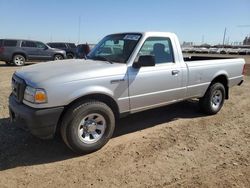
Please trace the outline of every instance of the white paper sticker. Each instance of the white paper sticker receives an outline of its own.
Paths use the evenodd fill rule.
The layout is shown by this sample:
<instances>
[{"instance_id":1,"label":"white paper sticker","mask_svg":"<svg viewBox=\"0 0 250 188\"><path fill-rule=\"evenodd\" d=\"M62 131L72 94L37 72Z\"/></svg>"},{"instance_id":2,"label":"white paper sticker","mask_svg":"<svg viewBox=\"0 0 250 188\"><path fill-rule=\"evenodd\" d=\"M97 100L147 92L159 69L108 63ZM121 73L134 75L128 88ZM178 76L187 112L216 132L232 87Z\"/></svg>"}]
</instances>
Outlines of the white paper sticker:
<instances>
[{"instance_id":1,"label":"white paper sticker","mask_svg":"<svg viewBox=\"0 0 250 188\"><path fill-rule=\"evenodd\" d=\"M140 36L141 35L127 35L123 38L126 40L137 40L135 41L139 40Z\"/></svg>"}]
</instances>

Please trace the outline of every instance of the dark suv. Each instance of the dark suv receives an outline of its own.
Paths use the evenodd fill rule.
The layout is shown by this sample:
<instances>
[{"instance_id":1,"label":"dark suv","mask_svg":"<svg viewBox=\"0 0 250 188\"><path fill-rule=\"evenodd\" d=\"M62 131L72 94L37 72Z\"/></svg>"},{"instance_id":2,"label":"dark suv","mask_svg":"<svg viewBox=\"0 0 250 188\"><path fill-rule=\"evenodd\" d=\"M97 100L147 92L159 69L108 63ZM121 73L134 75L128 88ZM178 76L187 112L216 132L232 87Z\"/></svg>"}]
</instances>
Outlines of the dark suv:
<instances>
[{"instance_id":1,"label":"dark suv","mask_svg":"<svg viewBox=\"0 0 250 188\"><path fill-rule=\"evenodd\" d=\"M25 40L7 39L0 39L0 61L5 61L7 65L8 64L12 64L12 63L17 66L21 66L25 64L26 61L31 61L29 60L36 61L59 60L66 58L66 54L65 51L58 49L54 49L43 43L38 41Z\"/></svg>"},{"instance_id":2,"label":"dark suv","mask_svg":"<svg viewBox=\"0 0 250 188\"><path fill-rule=\"evenodd\" d=\"M46 44L50 46L50 47L60 49L65 51L66 53L67 58L70 59L75 58L76 56L76 45L73 43L56 42L55 42L51 42Z\"/></svg>"}]
</instances>

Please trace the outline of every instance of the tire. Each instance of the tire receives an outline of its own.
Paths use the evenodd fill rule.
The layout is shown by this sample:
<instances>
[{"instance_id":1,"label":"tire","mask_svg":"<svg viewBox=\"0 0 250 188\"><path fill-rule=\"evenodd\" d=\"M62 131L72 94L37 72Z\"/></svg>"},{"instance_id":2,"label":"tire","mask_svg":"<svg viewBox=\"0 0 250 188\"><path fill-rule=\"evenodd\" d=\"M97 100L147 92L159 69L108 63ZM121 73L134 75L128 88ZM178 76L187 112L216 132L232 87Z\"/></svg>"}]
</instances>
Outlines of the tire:
<instances>
[{"instance_id":1,"label":"tire","mask_svg":"<svg viewBox=\"0 0 250 188\"><path fill-rule=\"evenodd\" d=\"M74 57L74 55L72 54L67 54L67 59L73 59Z\"/></svg>"},{"instance_id":2,"label":"tire","mask_svg":"<svg viewBox=\"0 0 250 188\"><path fill-rule=\"evenodd\" d=\"M17 66L21 66L25 65L25 62L26 60L24 56L19 54L17 54L13 56L12 63Z\"/></svg>"},{"instance_id":3,"label":"tire","mask_svg":"<svg viewBox=\"0 0 250 188\"><path fill-rule=\"evenodd\" d=\"M54 60L63 60L64 59L62 55L58 54L57 53L54 57Z\"/></svg>"},{"instance_id":4,"label":"tire","mask_svg":"<svg viewBox=\"0 0 250 188\"><path fill-rule=\"evenodd\" d=\"M114 131L115 125L115 119L114 114L110 107L104 103L97 101L86 101L81 103L74 105L66 112L62 121L61 129L61 133L63 140L68 147L75 152L79 154L83 154L92 152L97 150L103 147L109 140L112 136Z\"/></svg>"},{"instance_id":5,"label":"tire","mask_svg":"<svg viewBox=\"0 0 250 188\"><path fill-rule=\"evenodd\" d=\"M224 103L225 97L225 88L223 84L219 83L213 83L208 89L205 94L199 101L200 108L202 111L203 112L209 115L213 115L219 112L222 107Z\"/></svg>"}]
</instances>

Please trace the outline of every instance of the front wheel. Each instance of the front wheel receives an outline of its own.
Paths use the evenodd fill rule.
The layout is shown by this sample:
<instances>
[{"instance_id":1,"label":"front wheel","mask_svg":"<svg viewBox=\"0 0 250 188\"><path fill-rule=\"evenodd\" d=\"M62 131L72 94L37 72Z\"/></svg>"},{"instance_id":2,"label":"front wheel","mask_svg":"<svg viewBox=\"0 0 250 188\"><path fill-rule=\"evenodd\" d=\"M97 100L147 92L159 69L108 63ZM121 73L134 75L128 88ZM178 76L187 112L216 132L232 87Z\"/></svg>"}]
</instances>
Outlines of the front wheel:
<instances>
[{"instance_id":1,"label":"front wheel","mask_svg":"<svg viewBox=\"0 0 250 188\"><path fill-rule=\"evenodd\" d=\"M74 57L74 55L72 54L67 54L67 59L73 59Z\"/></svg>"},{"instance_id":2,"label":"front wheel","mask_svg":"<svg viewBox=\"0 0 250 188\"><path fill-rule=\"evenodd\" d=\"M97 150L104 146L108 142L112 135L115 127L115 119L114 114L110 107L104 103L97 101L85 101L87 102L80 103L73 106L66 112L62 121L61 132L62 137L64 141L68 146L70 148L75 152L80 154L92 152Z\"/></svg>"},{"instance_id":3,"label":"front wheel","mask_svg":"<svg viewBox=\"0 0 250 188\"><path fill-rule=\"evenodd\" d=\"M63 58L63 56L58 54L54 56L54 60L62 60Z\"/></svg>"},{"instance_id":4,"label":"front wheel","mask_svg":"<svg viewBox=\"0 0 250 188\"><path fill-rule=\"evenodd\" d=\"M203 112L207 114L212 115L218 113L222 107L224 103L225 97L225 88L223 84L219 83L213 83L208 89L205 94L199 101L200 107Z\"/></svg>"}]
</instances>

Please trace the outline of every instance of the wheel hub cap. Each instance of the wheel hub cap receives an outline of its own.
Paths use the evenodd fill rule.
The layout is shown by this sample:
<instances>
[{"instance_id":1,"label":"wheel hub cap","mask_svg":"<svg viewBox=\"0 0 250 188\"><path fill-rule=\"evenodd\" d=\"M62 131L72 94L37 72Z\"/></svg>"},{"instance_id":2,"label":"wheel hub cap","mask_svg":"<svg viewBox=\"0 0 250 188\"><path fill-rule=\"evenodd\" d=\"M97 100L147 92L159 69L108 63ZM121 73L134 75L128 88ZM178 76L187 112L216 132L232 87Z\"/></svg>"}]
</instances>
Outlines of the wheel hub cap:
<instances>
[{"instance_id":1,"label":"wheel hub cap","mask_svg":"<svg viewBox=\"0 0 250 188\"><path fill-rule=\"evenodd\" d=\"M213 94L211 102L212 102L212 107L214 108L218 108L220 105L222 101L222 92L220 90L216 90Z\"/></svg>"},{"instance_id":2,"label":"wheel hub cap","mask_svg":"<svg viewBox=\"0 0 250 188\"><path fill-rule=\"evenodd\" d=\"M87 120L84 126L85 127L85 131L89 133L95 131L97 127L97 123L96 122L92 120L88 120L88 122Z\"/></svg>"},{"instance_id":3,"label":"wheel hub cap","mask_svg":"<svg viewBox=\"0 0 250 188\"><path fill-rule=\"evenodd\" d=\"M81 120L79 125L78 128L78 136L81 141L86 144L91 144L96 142L101 139L105 131L106 127L106 121L104 117L101 114L93 113L86 116Z\"/></svg>"}]
</instances>

